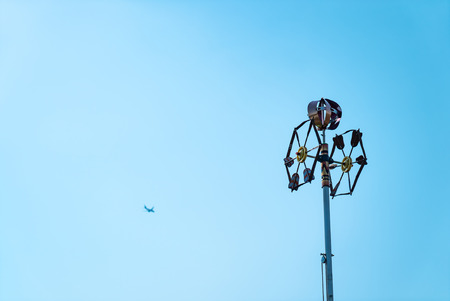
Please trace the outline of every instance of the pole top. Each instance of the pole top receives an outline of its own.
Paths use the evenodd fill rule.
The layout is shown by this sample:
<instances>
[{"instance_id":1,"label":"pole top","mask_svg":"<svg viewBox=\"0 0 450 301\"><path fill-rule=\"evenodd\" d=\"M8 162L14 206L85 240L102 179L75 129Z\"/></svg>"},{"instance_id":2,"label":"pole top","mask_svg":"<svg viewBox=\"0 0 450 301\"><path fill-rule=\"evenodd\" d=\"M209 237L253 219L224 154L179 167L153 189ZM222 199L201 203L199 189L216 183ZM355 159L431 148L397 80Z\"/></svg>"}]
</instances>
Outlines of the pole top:
<instances>
[{"instance_id":1,"label":"pole top","mask_svg":"<svg viewBox=\"0 0 450 301\"><path fill-rule=\"evenodd\" d=\"M310 102L308 106L308 114L309 118L313 121L318 130L324 130L326 129L333 130L337 128L339 124L342 114L342 110L340 106L335 102L329 99L321 98L321 100L315 101Z\"/></svg>"}]
</instances>

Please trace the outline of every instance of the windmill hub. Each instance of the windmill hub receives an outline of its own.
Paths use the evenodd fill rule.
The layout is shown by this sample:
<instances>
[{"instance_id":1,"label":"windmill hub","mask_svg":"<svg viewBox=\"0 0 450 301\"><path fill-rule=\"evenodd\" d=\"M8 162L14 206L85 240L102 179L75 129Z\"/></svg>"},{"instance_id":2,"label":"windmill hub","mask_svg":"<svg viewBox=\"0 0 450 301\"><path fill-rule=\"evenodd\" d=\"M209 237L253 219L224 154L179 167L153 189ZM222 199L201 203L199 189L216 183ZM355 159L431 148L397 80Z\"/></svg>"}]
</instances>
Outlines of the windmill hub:
<instances>
[{"instance_id":1,"label":"windmill hub","mask_svg":"<svg viewBox=\"0 0 450 301\"><path fill-rule=\"evenodd\" d=\"M353 165L352 163L352 159L348 156L346 156L345 158L344 156L342 163L341 168L344 173L348 173L351 169Z\"/></svg>"},{"instance_id":2,"label":"windmill hub","mask_svg":"<svg viewBox=\"0 0 450 301\"><path fill-rule=\"evenodd\" d=\"M301 163L302 163L306 160L307 156L307 148L304 146L300 146L296 154L297 161Z\"/></svg>"}]
</instances>

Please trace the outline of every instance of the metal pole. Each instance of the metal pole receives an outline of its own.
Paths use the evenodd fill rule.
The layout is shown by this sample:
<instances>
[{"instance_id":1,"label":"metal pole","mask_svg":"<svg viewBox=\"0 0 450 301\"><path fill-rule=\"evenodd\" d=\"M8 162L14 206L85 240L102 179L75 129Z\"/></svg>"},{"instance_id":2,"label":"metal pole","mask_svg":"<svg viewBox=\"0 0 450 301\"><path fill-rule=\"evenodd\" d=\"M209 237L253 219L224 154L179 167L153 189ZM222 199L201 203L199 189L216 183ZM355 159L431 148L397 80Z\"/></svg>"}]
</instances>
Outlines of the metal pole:
<instances>
[{"instance_id":1,"label":"metal pole","mask_svg":"<svg viewBox=\"0 0 450 301\"><path fill-rule=\"evenodd\" d=\"M330 215L329 190L330 180L329 167L328 148L328 144L325 143L325 129L323 132L323 143L321 147L322 186L323 190L324 217L325 246L326 256L326 283L327 301L333 301L333 288L332 265L331 238Z\"/></svg>"},{"instance_id":2,"label":"metal pole","mask_svg":"<svg viewBox=\"0 0 450 301\"><path fill-rule=\"evenodd\" d=\"M327 301L333 301L333 287L332 264L331 241L330 216L329 192L329 187L326 185L323 189L324 213L325 238L326 260L326 277L327 297Z\"/></svg>"}]
</instances>

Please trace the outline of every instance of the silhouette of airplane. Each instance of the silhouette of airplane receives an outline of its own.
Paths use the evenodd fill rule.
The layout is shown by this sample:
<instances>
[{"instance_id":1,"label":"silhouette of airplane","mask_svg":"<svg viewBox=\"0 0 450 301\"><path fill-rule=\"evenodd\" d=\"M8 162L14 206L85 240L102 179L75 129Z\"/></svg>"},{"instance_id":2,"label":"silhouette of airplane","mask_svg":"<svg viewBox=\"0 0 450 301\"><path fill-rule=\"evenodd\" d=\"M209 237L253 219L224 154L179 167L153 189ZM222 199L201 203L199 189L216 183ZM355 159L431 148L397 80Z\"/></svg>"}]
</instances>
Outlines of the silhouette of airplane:
<instances>
[{"instance_id":1,"label":"silhouette of airplane","mask_svg":"<svg viewBox=\"0 0 450 301\"><path fill-rule=\"evenodd\" d=\"M144 205L145 210L147 210L147 212L153 212L154 214L155 210L154 212L154 207L153 207L150 209L145 206L147 205Z\"/></svg>"}]
</instances>

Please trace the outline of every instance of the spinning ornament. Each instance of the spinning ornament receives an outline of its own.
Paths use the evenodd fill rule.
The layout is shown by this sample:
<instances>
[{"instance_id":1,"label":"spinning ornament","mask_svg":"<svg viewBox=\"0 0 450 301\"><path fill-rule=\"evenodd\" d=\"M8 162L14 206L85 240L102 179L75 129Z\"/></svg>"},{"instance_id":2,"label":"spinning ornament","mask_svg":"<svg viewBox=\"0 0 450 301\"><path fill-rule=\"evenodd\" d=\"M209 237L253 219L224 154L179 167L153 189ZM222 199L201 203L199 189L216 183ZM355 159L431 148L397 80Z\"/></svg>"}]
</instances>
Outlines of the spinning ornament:
<instances>
[{"instance_id":1,"label":"spinning ornament","mask_svg":"<svg viewBox=\"0 0 450 301\"><path fill-rule=\"evenodd\" d=\"M338 163L330 165L330 169L335 169L342 172L337 183L333 186L331 183L331 191L330 195L334 198L335 196L346 195L351 195L355 188L358 179L362 171L364 166L367 165L367 159L363 145L362 138L362 133L358 130L349 130L344 133L340 135L336 135L333 139L333 145L330 157L330 162ZM348 182L348 190L345 192L337 194L338 189L345 174L347 174ZM344 150L345 146L344 139L344 134L348 137L351 132L351 138L350 143L351 147L350 151L347 156ZM351 179L350 172L356 163L359 167L355 177L353 181ZM357 157L353 161L352 154L354 154L354 150L359 149L361 150L362 154ZM338 153L341 151L342 153L342 159L338 161L338 156L339 154L335 154L336 148L338 149ZM340 164L340 169L335 167L339 167Z\"/></svg>"},{"instance_id":2,"label":"spinning ornament","mask_svg":"<svg viewBox=\"0 0 450 301\"><path fill-rule=\"evenodd\" d=\"M284 161L289 181L288 188L292 191L296 190L306 183L310 183L315 179L314 174L317 161L330 163L322 167L322 177L325 177L325 186L330 186L331 190L330 194L333 198L336 196L352 194L355 188L356 183L364 166L367 165L367 159L362 141L362 133L358 130L349 130L340 135L336 135L333 139L333 144L331 153L328 157L328 146L325 142L325 130L335 130L339 125L342 114L342 109L337 103L329 99L323 99L310 102L308 106L308 113L309 119L303 122L295 128L292 134L287 153ZM337 194L338 189L345 173L350 185L348 191ZM335 169L343 172L333 187L330 175L330 170ZM345 144L343 139L351 134L351 138L350 142L351 148L347 156L344 150ZM356 163L360 166L352 182L350 172ZM363 153L355 159L352 159L353 150L359 147ZM313 147L307 148L308 139L312 139L318 142ZM300 184L300 175L298 174L301 165L303 169L303 180ZM310 169L306 162L309 157L312 161ZM291 166L295 166L295 171L292 175L290 170ZM308 128L305 135L301 135L301 130ZM323 131L323 142L320 137L319 131ZM341 151L342 153L342 158L336 159ZM336 149L340 150L334 159ZM315 137L310 138L310 134Z\"/></svg>"},{"instance_id":3,"label":"spinning ornament","mask_svg":"<svg viewBox=\"0 0 450 301\"><path fill-rule=\"evenodd\" d=\"M328 145L325 141L325 130L335 130L339 125L342 115L341 107L334 101L322 98L321 100L310 102L308 106L308 119L295 128L292 134L284 163L289 181L288 187L292 192L307 183L311 183L315 179L314 173L317 162L321 162L321 175L324 203L325 241L326 253L323 253L322 262L326 267L327 301L333 301L331 239L329 201L329 196L335 197L343 195L352 195L359 177L367 161L360 130L349 130L340 135L336 135L333 139L333 145L329 156ZM339 179L334 186L329 170L337 171ZM301 182L299 172L301 166L303 170L303 178ZM348 182L348 191L341 182L345 178L344 182ZM356 176L352 178L350 174L353 170L357 170ZM351 146L350 150L345 151L346 144ZM321 131L322 139L318 132Z\"/></svg>"},{"instance_id":4,"label":"spinning ornament","mask_svg":"<svg viewBox=\"0 0 450 301\"><path fill-rule=\"evenodd\" d=\"M307 120L303 122L298 126L294 130L290 142L287 154L284 160L289 180L289 184L288 186L292 191L296 190L301 186L306 183L310 183L314 178L314 172L318 157L320 149L320 139L319 134L315 126L314 127L312 122ZM312 129L314 129L315 137L310 139L317 139L317 144L313 147L308 150L307 145L308 139ZM298 131L302 131L302 127L307 123L308 127L306 137L303 143L300 142ZM300 177L298 173L300 166L304 166L303 177L303 181L300 185ZM314 160L310 168L307 167L306 162L307 158L313 158ZM289 168L296 164L296 171L291 176ZM295 153L294 158L290 157L295 144L295 149L299 148ZM317 150L314 156L307 153L312 153L316 148Z\"/></svg>"}]
</instances>

